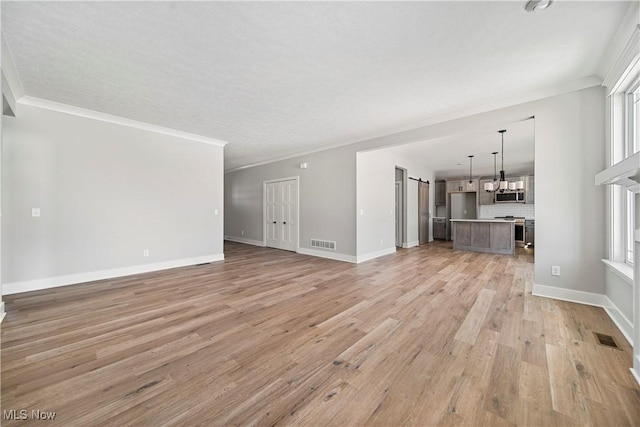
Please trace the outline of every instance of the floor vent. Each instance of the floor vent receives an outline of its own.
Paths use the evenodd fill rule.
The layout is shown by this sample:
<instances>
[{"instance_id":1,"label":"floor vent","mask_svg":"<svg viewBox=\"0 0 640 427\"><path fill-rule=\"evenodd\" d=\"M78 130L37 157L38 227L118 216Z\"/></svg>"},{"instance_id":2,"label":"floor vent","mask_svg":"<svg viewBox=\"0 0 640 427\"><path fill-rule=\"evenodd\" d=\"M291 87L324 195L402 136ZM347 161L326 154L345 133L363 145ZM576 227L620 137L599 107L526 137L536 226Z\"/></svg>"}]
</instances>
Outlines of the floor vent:
<instances>
[{"instance_id":1,"label":"floor vent","mask_svg":"<svg viewBox=\"0 0 640 427\"><path fill-rule=\"evenodd\" d=\"M198 263L200 264L195 264L195 266L199 266L210 265L210 263Z\"/></svg>"},{"instance_id":2,"label":"floor vent","mask_svg":"<svg viewBox=\"0 0 640 427\"><path fill-rule=\"evenodd\" d=\"M314 248L319 248L323 249L336 250L336 242L334 241L329 241L317 239L311 239L311 247Z\"/></svg>"},{"instance_id":3,"label":"floor vent","mask_svg":"<svg viewBox=\"0 0 640 427\"><path fill-rule=\"evenodd\" d=\"M619 349L619 348L615 340L612 336L594 332L595 335L599 343L602 345Z\"/></svg>"}]
</instances>

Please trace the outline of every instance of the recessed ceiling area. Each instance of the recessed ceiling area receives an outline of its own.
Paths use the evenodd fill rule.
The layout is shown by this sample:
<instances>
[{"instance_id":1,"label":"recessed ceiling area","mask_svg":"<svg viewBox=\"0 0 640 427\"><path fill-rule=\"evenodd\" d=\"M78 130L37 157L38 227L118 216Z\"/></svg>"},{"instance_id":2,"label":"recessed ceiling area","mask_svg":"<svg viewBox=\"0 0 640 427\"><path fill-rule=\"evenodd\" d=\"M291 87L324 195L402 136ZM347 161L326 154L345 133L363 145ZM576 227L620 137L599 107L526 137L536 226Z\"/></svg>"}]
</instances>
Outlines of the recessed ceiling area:
<instances>
[{"instance_id":1,"label":"recessed ceiling area","mask_svg":"<svg viewBox=\"0 0 640 427\"><path fill-rule=\"evenodd\" d=\"M469 177L469 155L473 155L473 178L484 177L493 177L494 171L494 158L491 153L497 151L497 168L498 176L501 169L501 137L497 130L503 129L507 131L504 135L504 166L507 177L514 176L534 175L535 144L534 137L534 118L508 124L480 129L473 132L457 134L445 137L412 143L386 149L398 157L403 158L419 159L426 169L433 170L436 179L465 178Z\"/></svg>"},{"instance_id":2,"label":"recessed ceiling area","mask_svg":"<svg viewBox=\"0 0 640 427\"><path fill-rule=\"evenodd\" d=\"M524 1L490 2L2 2L2 29L27 95L225 141L225 170L378 136L413 127L430 117L594 76L630 2L556 2L543 13L526 13Z\"/></svg>"}]
</instances>

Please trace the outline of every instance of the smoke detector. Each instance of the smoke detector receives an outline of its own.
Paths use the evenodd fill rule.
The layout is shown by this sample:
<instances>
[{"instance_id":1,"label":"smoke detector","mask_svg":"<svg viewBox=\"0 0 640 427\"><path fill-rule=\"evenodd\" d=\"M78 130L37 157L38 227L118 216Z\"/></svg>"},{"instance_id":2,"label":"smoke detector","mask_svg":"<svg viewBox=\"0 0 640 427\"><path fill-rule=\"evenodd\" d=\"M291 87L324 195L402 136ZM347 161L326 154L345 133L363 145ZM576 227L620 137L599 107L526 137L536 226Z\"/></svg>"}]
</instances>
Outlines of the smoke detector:
<instances>
[{"instance_id":1,"label":"smoke detector","mask_svg":"<svg viewBox=\"0 0 640 427\"><path fill-rule=\"evenodd\" d=\"M551 0L531 0L525 5L525 10L529 12L533 12L540 11L546 9L551 5L553 1Z\"/></svg>"}]
</instances>

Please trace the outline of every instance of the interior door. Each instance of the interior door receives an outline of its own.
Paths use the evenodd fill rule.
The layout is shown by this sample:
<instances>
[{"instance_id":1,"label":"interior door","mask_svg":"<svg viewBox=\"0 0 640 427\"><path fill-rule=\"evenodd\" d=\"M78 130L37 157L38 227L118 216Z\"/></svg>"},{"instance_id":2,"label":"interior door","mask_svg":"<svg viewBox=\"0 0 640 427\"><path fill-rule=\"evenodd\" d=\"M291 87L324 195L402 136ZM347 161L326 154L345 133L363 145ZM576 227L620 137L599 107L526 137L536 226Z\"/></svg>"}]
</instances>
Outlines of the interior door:
<instances>
[{"instance_id":1,"label":"interior door","mask_svg":"<svg viewBox=\"0 0 640 427\"><path fill-rule=\"evenodd\" d=\"M395 247L402 247L402 205L402 191L401 182L396 182L395 185Z\"/></svg>"},{"instance_id":2,"label":"interior door","mask_svg":"<svg viewBox=\"0 0 640 427\"><path fill-rule=\"evenodd\" d=\"M419 221L419 244L423 244L428 242L429 238L429 184L425 182L420 181L418 187L419 195L418 193Z\"/></svg>"},{"instance_id":3,"label":"interior door","mask_svg":"<svg viewBox=\"0 0 640 427\"><path fill-rule=\"evenodd\" d=\"M296 179L287 180L265 183L265 242L266 246L285 250L296 251L298 244L298 185Z\"/></svg>"},{"instance_id":4,"label":"interior door","mask_svg":"<svg viewBox=\"0 0 640 427\"><path fill-rule=\"evenodd\" d=\"M279 218L279 207L280 205L278 195L279 186L277 182L265 184L265 193L266 215L265 221L266 239L265 246L276 248L280 248L280 244L281 238L279 233L280 227L278 226Z\"/></svg>"},{"instance_id":5,"label":"interior door","mask_svg":"<svg viewBox=\"0 0 640 427\"><path fill-rule=\"evenodd\" d=\"M280 248L286 250L297 251L297 239L298 215L297 211L298 201L298 192L296 180L279 181L281 222L280 226L282 231L281 236Z\"/></svg>"}]
</instances>

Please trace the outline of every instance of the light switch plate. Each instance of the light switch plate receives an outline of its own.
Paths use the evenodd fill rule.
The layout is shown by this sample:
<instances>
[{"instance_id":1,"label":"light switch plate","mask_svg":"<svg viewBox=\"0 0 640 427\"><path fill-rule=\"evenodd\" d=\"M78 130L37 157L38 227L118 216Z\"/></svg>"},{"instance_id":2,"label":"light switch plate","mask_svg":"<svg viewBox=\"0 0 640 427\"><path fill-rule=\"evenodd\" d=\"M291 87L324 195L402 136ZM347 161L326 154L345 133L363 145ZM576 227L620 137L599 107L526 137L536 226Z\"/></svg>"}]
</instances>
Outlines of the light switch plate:
<instances>
[{"instance_id":1,"label":"light switch plate","mask_svg":"<svg viewBox=\"0 0 640 427\"><path fill-rule=\"evenodd\" d=\"M40 208L32 208L32 217L40 217L41 215Z\"/></svg>"}]
</instances>

